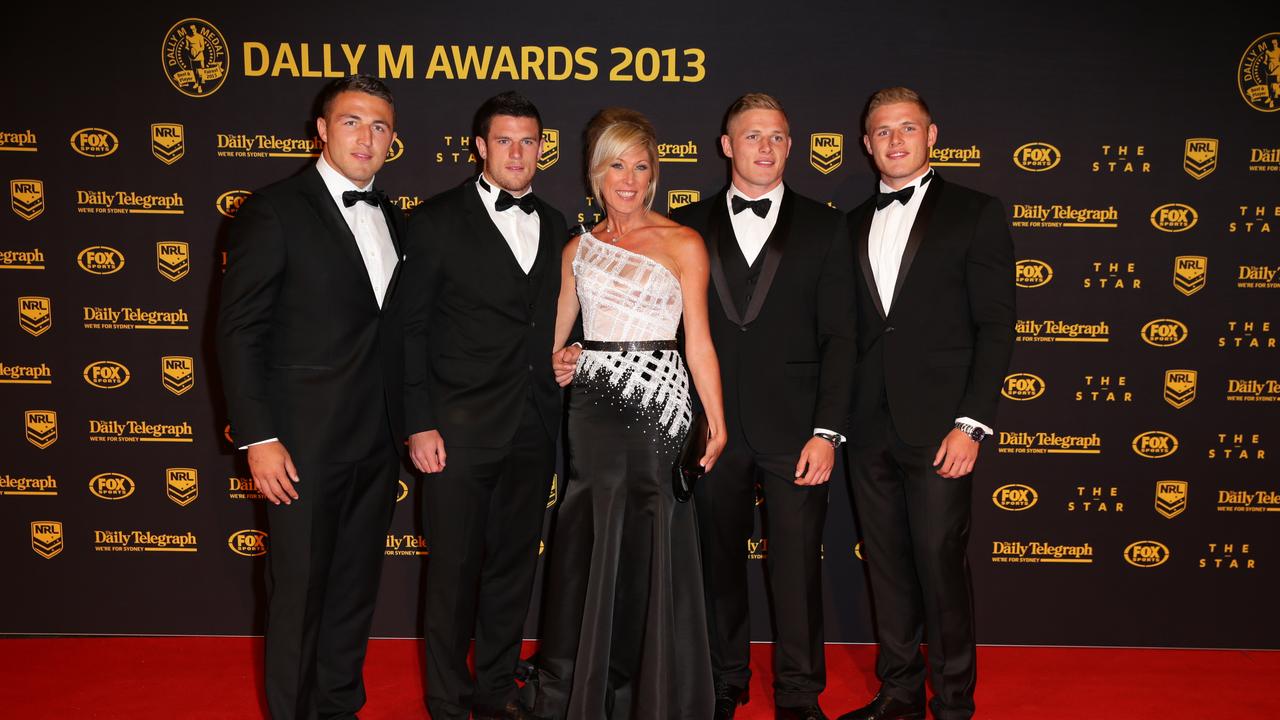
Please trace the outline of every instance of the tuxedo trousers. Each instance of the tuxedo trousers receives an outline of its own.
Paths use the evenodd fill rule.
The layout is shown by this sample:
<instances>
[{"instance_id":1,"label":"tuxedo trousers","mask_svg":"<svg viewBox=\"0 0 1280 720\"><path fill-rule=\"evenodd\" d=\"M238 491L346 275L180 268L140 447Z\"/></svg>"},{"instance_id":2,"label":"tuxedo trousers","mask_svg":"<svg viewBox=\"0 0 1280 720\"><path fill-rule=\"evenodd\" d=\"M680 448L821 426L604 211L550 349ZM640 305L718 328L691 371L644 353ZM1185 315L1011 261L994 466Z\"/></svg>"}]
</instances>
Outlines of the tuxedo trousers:
<instances>
[{"instance_id":1,"label":"tuxedo trousers","mask_svg":"<svg viewBox=\"0 0 1280 720\"><path fill-rule=\"evenodd\" d=\"M753 530L759 486L763 535L768 541L765 565L774 627L774 694L777 707L793 707L814 704L826 685L822 586L821 545L828 504L828 485L800 486L793 481L801 447L793 454L760 454L751 449L736 420L730 418L727 447L712 470L694 486L703 558L703 571L713 672L717 686L747 687L750 677L750 618L748 597L747 552Z\"/></svg>"},{"instance_id":2,"label":"tuxedo trousers","mask_svg":"<svg viewBox=\"0 0 1280 720\"><path fill-rule=\"evenodd\" d=\"M473 708L500 709L516 695L515 672L520 655L524 624L530 603L542 529L554 469L555 447L530 396L524 404L522 417L512 441L499 448L455 447L445 436L446 466L441 472L423 476L422 494L430 551L426 575L425 606L426 703L432 718L466 720ZM474 633L476 678L472 678L467 659Z\"/></svg>"},{"instance_id":3,"label":"tuxedo trousers","mask_svg":"<svg viewBox=\"0 0 1280 720\"><path fill-rule=\"evenodd\" d=\"M272 719L353 719L366 700L362 671L391 518L398 489L399 457L390 440L371 457L363 461L336 463L294 456L299 498L288 505L267 505L270 551L267 555L268 606L265 637L265 692Z\"/></svg>"},{"instance_id":4,"label":"tuxedo trousers","mask_svg":"<svg viewBox=\"0 0 1280 720\"><path fill-rule=\"evenodd\" d=\"M848 449L854 500L869 570L875 625L879 647L877 670L884 693L910 703L924 698L926 666L920 643L928 642L928 674L935 696L930 704L938 720L966 720L973 716L976 675L976 654L972 584L966 551L970 533L972 477L942 478L932 465L939 446L911 446L900 440L887 408L883 403L877 416L860 421L879 429Z\"/></svg>"}]
</instances>

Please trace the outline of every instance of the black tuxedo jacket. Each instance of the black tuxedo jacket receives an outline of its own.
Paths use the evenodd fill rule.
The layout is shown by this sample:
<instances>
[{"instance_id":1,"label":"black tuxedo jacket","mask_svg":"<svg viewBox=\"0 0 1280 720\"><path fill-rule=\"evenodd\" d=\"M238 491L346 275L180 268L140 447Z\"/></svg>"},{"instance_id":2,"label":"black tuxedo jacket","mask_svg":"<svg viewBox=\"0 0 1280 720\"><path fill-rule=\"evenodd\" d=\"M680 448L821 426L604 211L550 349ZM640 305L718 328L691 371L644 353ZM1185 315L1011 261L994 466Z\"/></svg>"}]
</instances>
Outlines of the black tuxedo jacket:
<instances>
[{"instance_id":1,"label":"black tuxedo jacket","mask_svg":"<svg viewBox=\"0 0 1280 720\"><path fill-rule=\"evenodd\" d=\"M712 263L708 302L712 338L720 361L726 416L730 423L739 423L748 443L757 453L797 454L817 426L848 435L854 344L855 316L851 249L842 216L834 210L787 189L782 198L777 222L762 251L759 279L745 310L739 310L733 298L739 296L727 281L722 253L741 253L726 206L726 187L707 200L677 209L671 218L702 233Z\"/></svg>"},{"instance_id":2,"label":"black tuxedo jacket","mask_svg":"<svg viewBox=\"0 0 1280 720\"><path fill-rule=\"evenodd\" d=\"M868 261L868 235L875 209L874 197L849 213L849 225L857 257L858 353L853 414L854 440L874 438L877 429L859 420L872 417L885 399L899 436L910 445L937 445L960 417L969 417L990 426L994 425L997 401L1013 349L1015 316L1015 279L1012 240L1002 204L998 199L946 181L934 174L909 234L887 316Z\"/></svg>"},{"instance_id":3,"label":"black tuxedo jacket","mask_svg":"<svg viewBox=\"0 0 1280 720\"><path fill-rule=\"evenodd\" d=\"M315 167L256 192L242 206L231 223L227 270L223 282L218 324L218 350L234 440L240 446L277 436L292 455L328 461L361 461L389 443L396 446L403 437L403 336L399 300L402 262L398 262L380 309L355 239ZM397 207L382 207L398 257L403 255L404 219Z\"/></svg>"},{"instance_id":4,"label":"black tuxedo jacket","mask_svg":"<svg viewBox=\"0 0 1280 720\"><path fill-rule=\"evenodd\" d=\"M532 396L551 438L558 437L562 393L554 379L551 363L563 248L568 238L564 216L539 198L540 238L535 262L527 276L484 207L473 179L426 201L409 217L405 279L406 309L406 407L408 432L439 429L447 445L494 448L506 445L514 436L523 415L523 404Z\"/></svg>"}]
</instances>

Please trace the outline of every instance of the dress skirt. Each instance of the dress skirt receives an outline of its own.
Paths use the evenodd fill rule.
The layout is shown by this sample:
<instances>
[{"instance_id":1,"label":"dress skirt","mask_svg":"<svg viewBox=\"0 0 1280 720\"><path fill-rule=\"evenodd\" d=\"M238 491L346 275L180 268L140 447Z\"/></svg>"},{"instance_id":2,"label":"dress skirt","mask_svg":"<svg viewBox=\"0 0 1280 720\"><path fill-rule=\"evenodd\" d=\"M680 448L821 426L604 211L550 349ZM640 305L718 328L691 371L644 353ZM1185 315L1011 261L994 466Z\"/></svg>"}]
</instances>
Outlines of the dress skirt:
<instances>
[{"instance_id":1,"label":"dress skirt","mask_svg":"<svg viewBox=\"0 0 1280 720\"><path fill-rule=\"evenodd\" d=\"M695 505L674 500L671 471L690 419L688 376L676 350L634 352L584 351L572 384L568 411L569 473L550 546L543 602L542 640L538 654L537 716L586 720L676 719L705 720L712 715L714 700Z\"/></svg>"}]
</instances>

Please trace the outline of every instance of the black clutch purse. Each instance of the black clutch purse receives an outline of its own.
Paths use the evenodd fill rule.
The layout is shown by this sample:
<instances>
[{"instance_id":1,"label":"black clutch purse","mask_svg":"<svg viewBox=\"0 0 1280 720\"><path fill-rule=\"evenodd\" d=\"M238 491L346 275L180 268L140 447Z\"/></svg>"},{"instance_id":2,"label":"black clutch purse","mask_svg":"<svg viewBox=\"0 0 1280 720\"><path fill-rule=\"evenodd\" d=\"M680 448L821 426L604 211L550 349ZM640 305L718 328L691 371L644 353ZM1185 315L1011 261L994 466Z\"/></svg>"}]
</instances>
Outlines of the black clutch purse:
<instances>
[{"instance_id":1,"label":"black clutch purse","mask_svg":"<svg viewBox=\"0 0 1280 720\"><path fill-rule=\"evenodd\" d=\"M694 415L672 469L674 497L678 502L687 502L692 496L695 482L705 474L705 469L700 465L700 461L705 454L709 437L708 423L705 413L698 411Z\"/></svg>"}]
</instances>

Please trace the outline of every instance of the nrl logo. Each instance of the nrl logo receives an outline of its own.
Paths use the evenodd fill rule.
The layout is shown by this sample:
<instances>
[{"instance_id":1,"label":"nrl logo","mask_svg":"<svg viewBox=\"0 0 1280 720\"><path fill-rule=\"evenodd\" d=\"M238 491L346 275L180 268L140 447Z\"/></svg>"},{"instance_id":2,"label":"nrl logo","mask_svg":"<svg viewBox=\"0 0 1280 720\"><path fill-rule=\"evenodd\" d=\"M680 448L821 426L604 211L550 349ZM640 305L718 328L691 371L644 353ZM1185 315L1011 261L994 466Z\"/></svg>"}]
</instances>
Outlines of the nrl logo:
<instances>
[{"instance_id":1,"label":"nrl logo","mask_svg":"<svg viewBox=\"0 0 1280 720\"><path fill-rule=\"evenodd\" d=\"M1196 180L1200 180L1212 173L1217 168L1218 150L1218 140L1210 138L1191 138L1186 140L1183 167L1184 171Z\"/></svg>"},{"instance_id":2,"label":"nrl logo","mask_svg":"<svg viewBox=\"0 0 1280 720\"><path fill-rule=\"evenodd\" d=\"M166 165L171 165L183 156L185 148L183 125L171 123L156 123L151 125L151 149L154 156Z\"/></svg>"},{"instance_id":3,"label":"nrl logo","mask_svg":"<svg viewBox=\"0 0 1280 720\"><path fill-rule=\"evenodd\" d=\"M700 192L693 190L670 190L667 195L668 211L669 212L681 207L696 203L700 200Z\"/></svg>"},{"instance_id":4,"label":"nrl logo","mask_svg":"<svg viewBox=\"0 0 1280 720\"><path fill-rule=\"evenodd\" d=\"M49 298L36 296L18 297L18 309L19 325L21 329L33 336L38 336L51 329L51 302Z\"/></svg>"},{"instance_id":5,"label":"nrl logo","mask_svg":"<svg viewBox=\"0 0 1280 720\"><path fill-rule=\"evenodd\" d=\"M813 168L824 175L829 174L839 168L843 159L843 134L837 133L812 133L810 140L810 163Z\"/></svg>"},{"instance_id":6,"label":"nrl logo","mask_svg":"<svg viewBox=\"0 0 1280 720\"><path fill-rule=\"evenodd\" d=\"M1207 277L1207 256L1177 256L1174 261L1173 284L1176 290L1187 296L1192 295L1205 287Z\"/></svg>"},{"instance_id":7,"label":"nrl logo","mask_svg":"<svg viewBox=\"0 0 1280 720\"><path fill-rule=\"evenodd\" d=\"M555 129L545 128L542 131L542 149L537 162L537 168L544 171L555 165L560 156L560 152L559 131Z\"/></svg>"},{"instance_id":8,"label":"nrl logo","mask_svg":"<svg viewBox=\"0 0 1280 720\"><path fill-rule=\"evenodd\" d=\"M1188 501L1188 483L1184 481L1156 481L1155 508L1158 513L1169 520L1182 513L1186 509Z\"/></svg>"},{"instance_id":9,"label":"nrl logo","mask_svg":"<svg viewBox=\"0 0 1280 720\"><path fill-rule=\"evenodd\" d=\"M164 72L174 88L185 95L195 98L207 97L217 91L226 79L229 68L226 40L219 30L207 21L197 18L187 18L175 23L167 32L162 45L162 63Z\"/></svg>"},{"instance_id":10,"label":"nrl logo","mask_svg":"<svg viewBox=\"0 0 1280 720\"><path fill-rule=\"evenodd\" d=\"M1197 372L1193 370L1180 369L1166 370L1164 382L1163 397L1166 402L1175 408L1181 409L1196 399Z\"/></svg>"},{"instance_id":11,"label":"nrl logo","mask_svg":"<svg viewBox=\"0 0 1280 720\"><path fill-rule=\"evenodd\" d=\"M32 521L31 526L31 541L33 552L46 559L50 559L62 552L64 545L62 523L55 521Z\"/></svg>"},{"instance_id":12,"label":"nrl logo","mask_svg":"<svg viewBox=\"0 0 1280 720\"><path fill-rule=\"evenodd\" d=\"M162 370L161 378L163 387L174 395L182 395L194 387L194 362L192 357L180 356L165 356L161 358Z\"/></svg>"},{"instance_id":13,"label":"nrl logo","mask_svg":"<svg viewBox=\"0 0 1280 720\"><path fill-rule=\"evenodd\" d=\"M187 275L190 268L189 249L188 242L163 241L156 244L157 271L167 280L175 282Z\"/></svg>"},{"instance_id":14,"label":"nrl logo","mask_svg":"<svg viewBox=\"0 0 1280 720\"><path fill-rule=\"evenodd\" d=\"M31 444L40 449L45 449L58 440L57 416L56 412L48 410L27 410L25 414L25 437Z\"/></svg>"},{"instance_id":15,"label":"nrl logo","mask_svg":"<svg viewBox=\"0 0 1280 720\"><path fill-rule=\"evenodd\" d=\"M45 201L42 181L31 179L16 179L10 181L11 205L12 211L24 220L29 221L33 220L45 211Z\"/></svg>"},{"instance_id":16,"label":"nrl logo","mask_svg":"<svg viewBox=\"0 0 1280 720\"><path fill-rule=\"evenodd\" d=\"M198 471L191 468L166 468L166 496L177 505L185 507L198 498Z\"/></svg>"}]
</instances>

